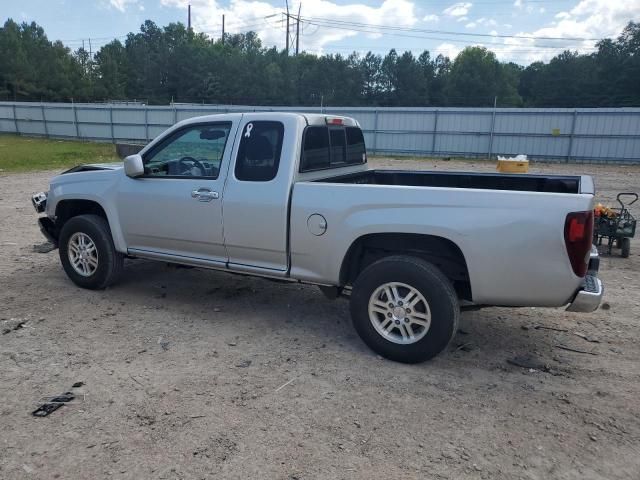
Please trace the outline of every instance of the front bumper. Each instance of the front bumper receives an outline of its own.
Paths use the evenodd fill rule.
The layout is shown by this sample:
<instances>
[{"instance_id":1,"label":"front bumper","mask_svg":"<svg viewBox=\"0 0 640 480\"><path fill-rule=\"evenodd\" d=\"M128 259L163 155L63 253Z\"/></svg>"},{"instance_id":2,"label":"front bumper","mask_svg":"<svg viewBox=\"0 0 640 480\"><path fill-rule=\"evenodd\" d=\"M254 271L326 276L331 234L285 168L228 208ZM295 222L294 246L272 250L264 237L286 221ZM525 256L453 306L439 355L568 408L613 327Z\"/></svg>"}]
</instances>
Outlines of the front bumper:
<instances>
[{"instance_id":1,"label":"front bumper","mask_svg":"<svg viewBox=\"0 0 640 480\"><path fill-rule=\"evenodd\" d=\"M58 232L54 222L50 218L46 217L38 218L38 222L40 230L46 239L50 242L57 247L58 245Z\"/></svg>"},{"instance_id":2,"label":"front bumper","mask_svg":"<svg viewBox=\"0 0 640 480\"><path fill-rule=\"evenodd\" d=\"M592 246L589 265L588 269L588 273L585 277L582 285L575 296L573 300L566 309L566 311L587 313L595 311L600 305L604 292L604 287L601 281L597 276L599 268L599 257L596 246Z\"/></svg>"}]
</instances>

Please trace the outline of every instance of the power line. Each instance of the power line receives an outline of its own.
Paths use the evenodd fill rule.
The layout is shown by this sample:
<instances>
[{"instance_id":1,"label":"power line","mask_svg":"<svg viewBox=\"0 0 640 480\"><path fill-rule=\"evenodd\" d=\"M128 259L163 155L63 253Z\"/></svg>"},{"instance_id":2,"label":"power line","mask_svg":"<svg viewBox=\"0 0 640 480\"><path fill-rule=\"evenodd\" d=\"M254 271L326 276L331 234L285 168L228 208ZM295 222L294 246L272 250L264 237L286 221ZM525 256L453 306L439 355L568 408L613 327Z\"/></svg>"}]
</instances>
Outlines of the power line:
<instances>
[{"instance_id":1,"label":"power line","mask_svg":"<svg viewBox=\"0 0 640 480\"><path fill-rule=\"evenodd\" d=\"M367 28L374 28L384 30L391 30L405 32L412 32L434 34L439 34L480 37L504 38L539 40L583 41L599 41L600 38L557 37L533 36L522 35L490 34L438 30L430 29L418 29L414 28L371 24L340 20L335 20L323 17L302 17L302 20L308 23L317 22L323 23L329 25L338 25L353 26Z\"/></svg>"},{"instance_id":2,"label":"power line","mask_svg":"<svg viewBox=\"0 0 640 480\"><path fill-rule=\"evenodd\" d=\"M383 35L387 35L408 38L424 39L442 41L456 43L461 43L469 45L469 41L448 38L419 35L412 35L399 32L390 32L377 30L369 28L369 29L318 23L312 21L306 20L307 24L325 28L360 32L365 33L373 33ZM538 49L553 49L558 50L565 49L569 49L576 46L566 45L530 45ZM495 47L505 46L509 48L509 44L502 43L500 44L488 44L488 46ZM486 35L491 38L497 38L490 35ZM525 45L512 45L515 46L527 46ZM486 42L483 44L487 45Z\"/></svg>"}]
</instances>

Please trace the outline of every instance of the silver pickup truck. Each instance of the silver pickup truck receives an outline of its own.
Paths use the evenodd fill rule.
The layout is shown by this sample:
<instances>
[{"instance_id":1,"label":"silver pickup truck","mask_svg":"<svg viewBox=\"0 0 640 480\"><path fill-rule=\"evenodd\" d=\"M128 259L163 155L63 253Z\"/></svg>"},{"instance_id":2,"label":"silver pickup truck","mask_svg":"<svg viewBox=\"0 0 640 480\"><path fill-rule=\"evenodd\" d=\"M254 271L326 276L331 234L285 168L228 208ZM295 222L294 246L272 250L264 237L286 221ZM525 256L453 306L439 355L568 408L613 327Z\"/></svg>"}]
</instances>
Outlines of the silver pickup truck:
<instances>
[{"instance_id":1,"label":"silver pickup truck","mask_svg":"<svg viewBox=\"0 0 640 480\"><path fill-rule=\"evenodd\" d=\"M32 196L37 211L47 213L38 220L44 235L58 246L62 266L72 281L82 288L103 289L117 280L126 258L141 258L318 285L328 297L349 296L352 321L362 340L381 356L407 363L425 361L443 350L456 332L461 309L485 306L567 306L570 311L589 312L598 308L604 289L597 275L597 253L592 252L594 184L588 176L515 175L368 169L363 132L352 118L310 114L284 113L250 113L207 116L180 121L122 164L81 165L52 179L49 191Z\"/></svg>"}]
</instances>

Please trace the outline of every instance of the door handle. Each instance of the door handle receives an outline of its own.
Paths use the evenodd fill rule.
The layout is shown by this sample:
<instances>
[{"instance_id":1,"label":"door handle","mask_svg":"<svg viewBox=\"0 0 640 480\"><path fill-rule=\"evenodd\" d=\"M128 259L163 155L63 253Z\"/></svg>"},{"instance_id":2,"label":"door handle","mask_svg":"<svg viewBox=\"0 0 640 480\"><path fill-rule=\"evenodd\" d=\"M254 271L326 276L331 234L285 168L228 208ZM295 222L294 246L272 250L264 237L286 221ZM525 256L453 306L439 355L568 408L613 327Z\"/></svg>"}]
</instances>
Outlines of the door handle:
<instances>
[{"instance_id":1,"label":"door handle","mask_svg":"<svg viewBox=\"0 0 640 480\"><path fill-rule=\"evenodd\" d=\"M215 199L220 198L218 192L212 191L206 188L200 188L191 192L191 197L199 201L204 202L209 202Z\"/></svg>"}]
</instances>

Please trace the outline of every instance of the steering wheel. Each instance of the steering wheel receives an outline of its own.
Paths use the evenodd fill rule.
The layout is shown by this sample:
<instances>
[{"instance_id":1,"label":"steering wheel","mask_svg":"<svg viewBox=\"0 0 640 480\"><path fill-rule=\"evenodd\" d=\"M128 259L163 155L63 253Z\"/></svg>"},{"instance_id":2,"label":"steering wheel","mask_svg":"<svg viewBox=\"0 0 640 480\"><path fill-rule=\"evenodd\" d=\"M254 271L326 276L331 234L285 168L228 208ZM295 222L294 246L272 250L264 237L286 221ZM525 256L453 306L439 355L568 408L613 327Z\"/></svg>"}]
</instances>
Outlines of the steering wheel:
<instances>
[{"instance_id":1,"label":"steering wheel","mask_svg":"<svg viewBox=\"0 0 640 480\"><path fill-rule=\"evenodd\" d=\"M181 157L178 162L180 166L181 171L181 175L185 175L186 172L189 172L189 175L193 175L192 169L195 165L200 171L200 176L204 176L206 172L204 165L199 161L194 158L189 156ZM187 162L191 162L191 165L188 165Z\"/></svg>"}]
</instances>

